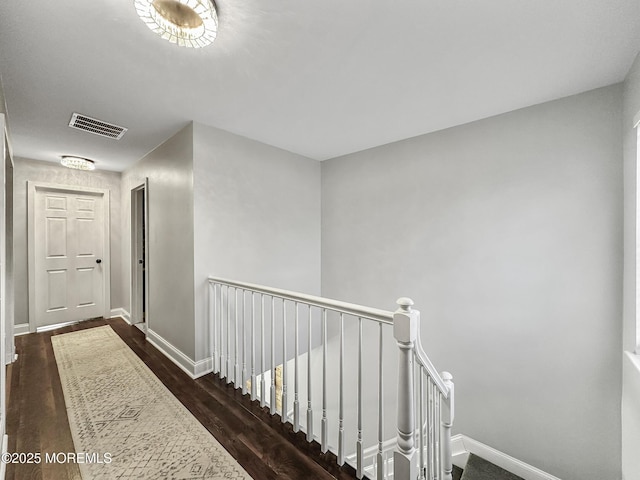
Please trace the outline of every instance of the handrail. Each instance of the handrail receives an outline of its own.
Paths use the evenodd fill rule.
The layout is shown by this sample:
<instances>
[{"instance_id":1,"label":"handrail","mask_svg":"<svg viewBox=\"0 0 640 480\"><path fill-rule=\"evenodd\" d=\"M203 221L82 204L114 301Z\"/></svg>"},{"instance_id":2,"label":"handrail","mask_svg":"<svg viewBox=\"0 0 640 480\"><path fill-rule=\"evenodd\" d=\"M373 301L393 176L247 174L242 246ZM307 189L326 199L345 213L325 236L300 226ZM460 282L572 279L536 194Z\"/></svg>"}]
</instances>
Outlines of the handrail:
<instances>
[{"instance_id":1,"label":"handrail","mask_svg":"<svg viewBox=\"0 0 640 480\"><path fill-rule=\"evenodd\" d=\"M306 437L308 441L318 440L323 454L330 450L336 454L338 466L355 458L356 478L364 478L364 459L375 451L375 473L377 480L386 480L389 466L393 465L394 480L414 480L425 475L434 480L452 480L451 432L454 416L454 385L452 375L447 372L439 373L425 352L420 339L420 311L412 309L413 301L405 297L396 300L399 308L393 312L268 286L209 276L207 281L209 290L210 337L213 371L246 393L247 380L251 380L251 400L257 400L256 385L260 381L260 404L264 407L267 401L265 374L270 371L270 411L272 416L281 410L281 422L292 422L294 432L301 431L301 406L306 402ZM363 449L363 320L377 321L378 369L377 447ZM383 363L386 358L383 337L384 325L391 325L398 349L397 400L397 427L393 460L387 453L392 442L383 440L385 423ZM357 334L357 393L355 401L356 415L349 415L344 406L345 314L357 320L357 331L349 330L351 337ZM339 375L335 382L338 394L338 415L328 401L328 321L339 322L338 335L332 340L338 351L337 366ZM299 324L306 325L307 355L306 401L300 398L299 375ZM313 402L312 387L312 350L319 340L322 349L314 354L315 365L322 368L321 387L321 409ZM345 457L346 422L352 426L357 417L356 457ZM276 335L283 336L278 343L282 360L281 385L276 385ZM288 380L287 363L290 356L291 334L294 334L293 379ZM328 424L338 422L337 444L330 445ZM288 390L286 385L293 381L293 419L289 413ZM319 421L321 429L320 437L313 435L314 423ZM282 407L276 407L276 392L281 393ZM320 327L321 339L312 324ZM261 360L256 363L256 346ZM265 352L270 353L270 363L267 363ZM337 319L327 312L337 312ZM251 293L248 304L245 293ZM260 345L255 345L258 332ZM270 346L264 342L270 338Z\"/></svg>"},{"instance_id":2,"label":"handrail","mask_svg":"<svg viewBox=\"0 0 640 480\"><path fill-rule=\"evenodd\" d=\"M364 318L376 321L385 324L393 325L393 312L363 306L293 291L286 290L238 281L209 276L207 282L212 283L224 284L231 287L249 290L267 295L273 297L311 305L315 307L331 310L356 317Z\"/></svg>"},{"instance_id":3,"label":"handrail","mask_svg":"<svg viewBox=\"0 0 640 480\"><path fill-rule=\"evenodd\" d=\"M450 390L446 385L440 374L433 365L422 346L420 332L420 321L417 324L417 330L416 341L414 346L414 350L417 362L424 368L425 368L444 397L448 399Z\"/></svg>"},{"instance_id":4,"label":"handrail","mask_svg":"<svg viewBox=\"0 0 640 480\"><path fill-rule=\"evenodd\" d=\"M421 366L427 370L434 383L438 388L440 392L445 398L449 398L450 389L445 385L444 381L433 365L424 351L421 344L418 339L415 346L415 353L416 359Z\"/></svg>"}]
</instances>

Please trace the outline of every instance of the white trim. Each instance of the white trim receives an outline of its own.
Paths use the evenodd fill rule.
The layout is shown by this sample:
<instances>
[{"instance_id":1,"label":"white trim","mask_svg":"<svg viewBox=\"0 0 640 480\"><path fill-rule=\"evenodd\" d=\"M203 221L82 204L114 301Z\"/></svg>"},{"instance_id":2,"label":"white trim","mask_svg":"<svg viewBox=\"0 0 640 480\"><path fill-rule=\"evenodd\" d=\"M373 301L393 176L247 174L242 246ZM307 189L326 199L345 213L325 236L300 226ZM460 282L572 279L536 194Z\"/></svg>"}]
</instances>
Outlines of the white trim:
<instances>
[{"instance_id":1,"label":"white trim","mask_svg":"<svg viewBox=\"0 0 640 480\"><path fill-rule=\"evenodd\" d=\"M17 336L26 334L30 333L29 323L24 323L26 324L22 324L14 325L14 336Z\"/></svg>"},{"instance_id":2,"label":"white trim","mask_svg":"<svg viewBox=\"0 0 640 480\"><path fill-rule=\"evenodd\" d=\"M72 321L57 323L59 324L48 325L40 327L37 327L36 332L37 333L39 333L53 330L64 327L81 323L81 321L79 320L72 320Z\"/></svg>"},{"instance_id":3,"label":"white trim","mask_svg":"<svg viewBox=\"0 0 640 480\"><path fill-rule=\"evenodd\" d=\"M199 361L195 363L194 372L194 378L198 378L207 374L213 372L213 367L211 359L207 358Z\"/></svg>"},{"instance_id":4,"label":"white trim","mask_svg":"<svg viewBox=\"0 0 640 480\"><path fill-rule=\"evenodd\" d=\"M1 350L4 364L11 362L7 362L6 321L8 307L6 281L6 243L7 239L6 224L6 158L7 152L5 148L5 114L0 115L0 122L2 134L0 154L0 265L0 352ZM3 364L0 374L0 429L3 436L3 444L6 427L6 369ZM2 472L2 478L4 478L4 472Z\"/></svg>"},{"instance_id":5,"label":"white trim","mask_svg":"<svg viewBox=\"0 0 640 480\"><path fill-rule=\"evenodd\" d=\"M130 205L131 211L130 224L131 242L130 253L131 283L131 307L130 324L149 323L149 237L148 233L149 225L149 202L148 198L149 192L149 182L147 176L143 182L133 187L130 192ZM145 300L143 306L139 303L143 300L137 296L138 290L137 286L140 281L138 270L139 261L138 254L138 227L139 213L138 192L143 191L143 208L142 212L145 229L144 239L142 238L144 253L144 291L142 294ZM145 318L143 319L139 318L143 308L144 306Z\"/></svg>"},{"instance_id":6,"label":"white trim","mask_svg":"<svg viewBox=\"0 0 640 480\"><path fill-rule=\"evenodd\" d=\"M35 195L37 190L73 193L77 192L101 195L104 202L104 248L102 262L104 275L103 280L103 317L108 318L110 314L111 296L110 284L111 260L110 253L111 247L110 224L111 213L110 208L110 190L108 189L61 185L42 182L27 181L27 209L28 265L29 319L30 331L34 333L37 329L36 321L35 292L35 239L33 234L35 226Z\"/></svg>"},{"instance_id":7,"label":"white trim","mask_svg":"<svg viewBox=\"0 0 640 480\"><path fill-rule=\"evenodd\" d=\"M451 437L452 457L452 463L463 470L468 460L469 454L470 452L466 450L463 440L464 436L462 434L458 434Z\"/></svg>"},{"instance_id":8,"label":"white trim","mask_svg":"<svg viewBox=\"0 0 640 480\"><path fill-rule=\"evenodd\" d=\"M637 354L629 351L625 351L624 354L629 360L632 365L638 370L638 373L640 373L640 355Z\"/></svg>"},{"instance_id":9,"label":"white trim","mask_svg":"<svg viewBox=\"0 0 640 480\"><path fill-rule=\"evenodd\" d=\"M147 328L147 324L145 322L141 322L141 323L132 324L132 326L136 327L138 329L143 333L144 333L146 337Z\"/></svg>"},{"instance_id":10,"label":"white trim","mask_svg":"<svg viewBox=\"0 0 640 480\"><path fill-rule=\"evenodd\" d=\"M638 235L640 231L640 197L638 197L640 182L640 130L639 126L640 120L640 112L638 112L634 118L634 128L636 128L636 142L635 161L636 173L633 186L633 192L635 196L635 246L632 258L635 264L635 290L634 294L635 300L635 321L633 327L635 330L633 339L635 352L640 354L640 257L638 253L640 245L640 239Z\"/></svg>"},{"instance_id":11,"label":"white trim","mask_svg":"<svg viewBox=\"0 0 640 480\"><path fill-rule=\"evenodd\" d=\"M213 371L211 362L211 358L195 362L174 346L151 329L148 329L146 339L150 343L193 379L195 379Z\"/></svg>"},{"instance_id":12,"label":"white trim","mask_svg":"<svg viewBox=\"0 0 640 480\"><path fill-rule=\"evenodd\" d=\"M110 310L110 317L108 318L121 318L127 323L131 326L131 318L129 312L128 312L123 308L114 308Z\"/></svg>"},{"instance_id":13,"label":"white trim","mask_svg":"<svg viewBox=\"0 0 640 480\"><path fill-rule=\"evenodd\" d=\"M526 480L560 480L559 478L552 475L512 457L478 441L464 435L459 434L452 437L452 441L453 463L461 468L465 466L470 452Z\"/></svg>"},{"instance_id":14,"label":"white trim","mask_svg":"<svg viewBox=\"0 0 640 480\"><path fill-rule=\"evenodd\" d=\"M4 127L1 132L4 134L5 144L9 155L10 162L12 167L14 167L14 160L13 149L10 136L8 121L8 114L3 114L4 123ZM7 111L5 103L4 111Z\"/></svg>"},{"instance_id":15,"label":"white trim","mask_svg":"<svg viewBox=\"0 0 640 480\"><path fill-rule=\"evenodd\" d=\"M8 435L4 434L2 440L2 455L4 456L5 453L8 453ZM4 480L5 479L6 467L6 462L0 462L0 479Z\"/></svg>"}]
</instances>

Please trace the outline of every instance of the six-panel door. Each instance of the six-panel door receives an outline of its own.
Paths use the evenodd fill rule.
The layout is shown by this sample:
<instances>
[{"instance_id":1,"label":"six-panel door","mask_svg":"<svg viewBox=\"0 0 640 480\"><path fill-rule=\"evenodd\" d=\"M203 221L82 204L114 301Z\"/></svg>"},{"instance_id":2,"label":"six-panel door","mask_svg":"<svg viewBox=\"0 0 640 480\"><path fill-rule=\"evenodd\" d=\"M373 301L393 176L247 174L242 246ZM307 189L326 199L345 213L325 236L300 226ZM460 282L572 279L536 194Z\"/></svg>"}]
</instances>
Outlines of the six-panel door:
<instances>
[{"instance_id":1,"label":"six-panel door","mask_svg":"<svg viewBox=\"0 0 640 480\"><path fill-rule=\"evenodd\" d=\"M104 312L104 269L102 261L104 249L104 204L103 195L87 193L68 193L35 189L35 227L36 319L36 326L41 327L102 316Z\"/></svg>"}]
</instances>

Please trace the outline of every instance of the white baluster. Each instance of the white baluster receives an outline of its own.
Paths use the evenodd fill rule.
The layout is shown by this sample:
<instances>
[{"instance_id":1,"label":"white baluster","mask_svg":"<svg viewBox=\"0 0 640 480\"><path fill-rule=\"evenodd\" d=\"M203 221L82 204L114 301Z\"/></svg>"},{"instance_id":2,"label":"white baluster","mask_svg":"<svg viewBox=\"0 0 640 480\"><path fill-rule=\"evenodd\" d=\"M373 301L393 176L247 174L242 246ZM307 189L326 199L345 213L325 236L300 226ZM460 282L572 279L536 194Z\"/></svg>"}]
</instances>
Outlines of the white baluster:
<instances>
[{"instance_id":1,"label":"white baluster","mask_svg":"<svg viewBox=\"0 0 640 480\"><path fill-rule=\"evenodd\" d=\"M270 401L270 412L273 416L276 412L276 405L275 362L275 299L272 295L271 300L271 367L271 378Z\"/></svg>"},{"instance_id":2,"label":"white baluster","mask_svg":"<svg viewBox=\"0 0 640 480\"><path fill-rule=\"evenodd\" d=\"M435 425L436 421L435 412L435 390L436 388L431 377L429 377L429 449L428 447L429 455L429 461L430 465L429 470L430 474L429 479L431 480L436 477L435 467L436 465L435 461L436 451Z\"/></svg>"},{"instance_id":3,"label":"white baluster","mask_svg":"<svg viewBox=\"0 0 640 480\"><path fill-rule=\"evenodd\" d=\"M358 479L363 479L363 443L362 420L362 406L363 402L362 395L362 318L358 317L358 367L357 390L357 435L356 452L357 462L356 475Z\"/></svg>"},{"instance_id":4,"label":"white baluster","mask_svg":"<svg viewBox=\"0 0 640 480\"><path fill-rule=\"evenodd\" d=\"M419 454L419 449L418 445L420 441L419 437L421 430L420 425L419 414L419 410L421 403L419 384L421 372L421 367L414 355L413 369L414 373L414 386L416 386L414 393L415 419L416 423L414 427L414 443ZM420 467L420 459L418 454L418 471ZM420 472L417 473L420 475Z\"/></svg>"},{"instance_id":5,"label":"white baluster","mask_svg":"<svg viewBox=\"0 0 640 480\"><path fill-rule=\"evenodd\" d=\"M225 325L226 319L225 300L224 285L220 285L220 328L220 364L221 378L226 378L226 359L224 350L226 343L226 334Z\"/></svg>"},{"instance_id":6,"label":"white baluster","mask_svg":"<svg viewBox=\"0 0 640 480\"><path fill-rule=\"evenodd\" d=\"M452 480L452 457L451 430L454 418L454 385L452 376L448 371L441 374L445 384L449 390L448 398L442 400L441 409L441 443L442 458L441 460L443 472L443 480Z\"/></svg>"},{"instance_id":7,"label":"white baluster","mask_svg":"<svg viewBox=\"0 0 640 480\"><path fill-rule=\"evenodd\" d=\"M226 382L227 384L231 383L231 358L230 347L231 325L231 321L230 314L231 316L230 295L230 288L228 285L227 290L227 313L226 318L227 322L226 329L227 334L226 339Z\"/></svg>"},{"instance_id":8,"label":"white baluster","mask_svg":"<svg viewBox=\"0 0 640 480\"><path fill-rule=\"evenodd\" d=\"M338 449L337 462L341 467L344 463L344 405L344 316L341 312L340 317L340 343L339 366L339 414L338 437Z\"/></svg>"},{"instance_id":9,"label":"white baluster","mask_svg":"<svg viewBox=\"0 0 640 480\"><path fill-rule=\"evenodd\" d=\"M220 346L219 350L220 354L219 366L220 372L220 378L225 378L224 371L224 333L224 320L225 316L224 309L224 285L220 285L220 315L218 318L218 322L220 325L220 334L218 342L219 342Z\"/></svg>"},{"instance_id":10,"label":"white baluster","mask_svg":"<svg viewBox=\"0 0 640 480\"><path fill-rule=\"evenodd\" d=\"M435 452L434 456L436 477L434 477L438 480L442 480L441 473L441 440L440 436L441 432L440 425L441 418L440 403L441 396L440 395L440 391L434 386L435 412L434 432L435 442Z\"/></svg>"},{"instance_id":11,"label":"white baluster","mask_svg":"<svg viewBox=\"0 0 640 480\"><path fill-rule=\"evenodd\" d=\"M287 326L286 307L286 303L284 299L282 300L283 318L283 333L282 337L283 345L283 352L282 375L282 396L281 419L282 423L286 423L287 419L288 402L287 387Z\"/></svg>"},{"instance_id":12,"label":"white baluster","mask_svg":"<svg viewBox=\"0 0 640 480\"><path fill-rule=\"evenodd\" d=\"M242 293L242 332L241 336L242 344L242 373L241 377L242 387L242 393L243 395L247 394L247 363L246 340L246 301L245 294L246 292L243 288Z\"/></svg>"},{"instance_id":13,"label":"white baluster","mask_svg":"<svg viewBox=\"0 0 640 480\"><path fill-rule=\"evenodd\" d=\"M236 287L234 290L234 312L235 316L234 329L234 375L233 382L235 388L238 388L238 379L240 375L238 359L239 353L239 337L238 326L239 322L238 301L238 290Z\"/></svg>"},{"instance_id":14,"label":"white baluster","mask_svg":"<svg viewBox=\"0 0 640 480\"><path fill-rule=\"evenodd\" d=\"M399 354L398 369L398 382L397 429L397 445L394 454L394 480L412 480L417 478L416 450L414 440L414 430L415 426L414 415L414 405L413 350L414 344L417 337L417 331L419 320L419 312L412 310L413 301L407 298L402 298L397 301L400 308L394 313L394 334L398 347Z\"/></svg>"},{"instance_id":15,"label":"white baluster","mask_svg":"<svg viewBox=\"0 0 640 480\"><path fill-rule=\"evenodd\" d=\"M326 309L322 309L322 346L323 356L322 385L322 409L321 432L321 449L322 453L326 453L328 449L327 428L327 342L327 313Z\"/></svg>"},{"instance_id":16,"label":"white baluster","mask_svg":"<svg viewBox=\"0 0 640 480\"><path fill-rule=\"evenodd\" d=\"M251 295L251 400L254 401L256 400L256 392L257 388L256 381L255 358L255 310L254 293L252 290Z\"/></svg>"},{"instance_id":17,"label":"white baluster","mask_svg":"<svg viewBox=\"0 0 640 480\"><path fill-rule=\"evenodd\" d=\"M217 310L216 293L216 286L210 282L208 283L209 291L209 326L211 334L211 341L210 350L212 357L212 365L213 373L216 374L216 358L217 354L216 341L216 318L215 318Z\"/></svg>"},{"instance_id":18,"label":"white baluster","mask_svg":"<svg viewBox=\"0 0 640 480\"><path fill-rule=\"evenodd\" d=\"M390 462L389 460L389 456L388 452L385 452L384 457L384 479L387 480L389 477L389 466Z\"/></svg>"},{"instance_id":19,"label":"white baluster","mask_svg":"<svg viewBox=\"0 0 640 480\"><path fill-rule=\"evenodd\" d=\"M266 403L265 395L266 397L265 371L265 347L264 338L265 322L264 309L265 311L264 302L264 296L265 295L261 294L261 393L260 406L264 407Z\"/></svg>"},{"instance_id":20,"label":"white baluster","mask_svg":"<svg viewBox=\"0 0 640 480\"><path fill-rule=\"evenodd\" d=\"M419 480L425 480L425 457L424 453L425 443L425 433L424 429L425 425L424 420L424 377L422 367L419 367L419 399L418 403L419 413L419 424L418 428L419 442Z\"/></svg>"},{"instance_id":21,"label":"white baluster","mask_svg":"<svg viewBox=\"0 0 640 480\"><path fill-rule=\"evenodd\" d=\"M216 324L215 326L216 330L216 348L217 356L216 360L217 366L217 372L219 376L221 376L222 364L222 296L222 285L213 285L218 289L214 289L214 293L218 291L216 298L216 310L215 314Z\"/></svg>"},{"instance_id":22,"label":"white baluster","mask_svg":"<svg viewBox=\"0 0 640 480\"><path fill-rule=\"evenodd\" d=\"M383 427L384 423L383 408L383 395L384 391L383 372L383 336L382 323L379 323L379 364L378 407L378 449L376 458L377 460L377 480L383 480L384 474L383 441Z\"/></svg>"},{"instance_id":23,"label":"white baluster","mask_svg":"<svg viewBox=\"0 0 640 480\"><path fill-rule=\"evenodd\" d=\"M299 316L298 303L295 301L295 348L294 371L294 403L293 407L294 417L294 421L293 428L294 432L298 432L300 423L299 412Z\"/></svg>"},{"instance_id":24,"label":"white baluster","mask_svg":"<svg viewBox=\"0 0 640 480\"><path fill-rule=\"evenodd\" d=\"M307 430L306 435L307 441L311 442L313 439L313 423L312 400L312 374L311 361L312 339L312 312L311 306L309 306L308 325L308 359L307 364L308 370L307 375L308 379L307 384L307 394L308 398L307 415Z\"/></svg>"},{"instance_id":25,"label":"white baluster","mask_svg":"<svg viewBox=\"0 0 640 480\"><path fill-rule=\"evenodd\" d=\"M220 287L220 316L219 320L220 326L219 346L220 360L220 378L224 379L226 376L225 367L226 369L226 359L224 350L225 348L226 337L225 324L226 320L225 299L225 291L224 293L225 286L221 284Z\"/></svg>"}]
</instances>

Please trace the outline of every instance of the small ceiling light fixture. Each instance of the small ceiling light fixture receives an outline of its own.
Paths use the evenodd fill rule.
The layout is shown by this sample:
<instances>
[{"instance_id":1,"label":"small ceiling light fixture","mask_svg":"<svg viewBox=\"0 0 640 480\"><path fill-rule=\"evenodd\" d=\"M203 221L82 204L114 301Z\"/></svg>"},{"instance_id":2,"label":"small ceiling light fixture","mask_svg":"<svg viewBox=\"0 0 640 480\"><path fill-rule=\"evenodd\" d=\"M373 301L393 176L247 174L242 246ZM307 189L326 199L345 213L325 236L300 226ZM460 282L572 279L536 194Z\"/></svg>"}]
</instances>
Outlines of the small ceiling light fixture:
<instances>
[{"instance_id":1,"label":"small ceiling light fixture","mask_svg":"<svg viewBox=\"0 0 640 480\"><path fill-rule=\"evenodd\" d=\"M136 11L140 17L150 29L165 39L180 46L195 48L205 47L213 42L216 38L218 26L218 20L215 6L212 0L134 0Z\"/></svg>"},{"instance_id":2,"label":"small ceiling light fixture","mask_svg":"<svg viewBox=\"0 0 640 480\"><path fill-rule=\"evenodd\" d=\"M74 169L83 170L95 170L95 162L91 160L81 157L65 155L61 157L61 164L66 167Z\"/></svg>"}]
</instances>

